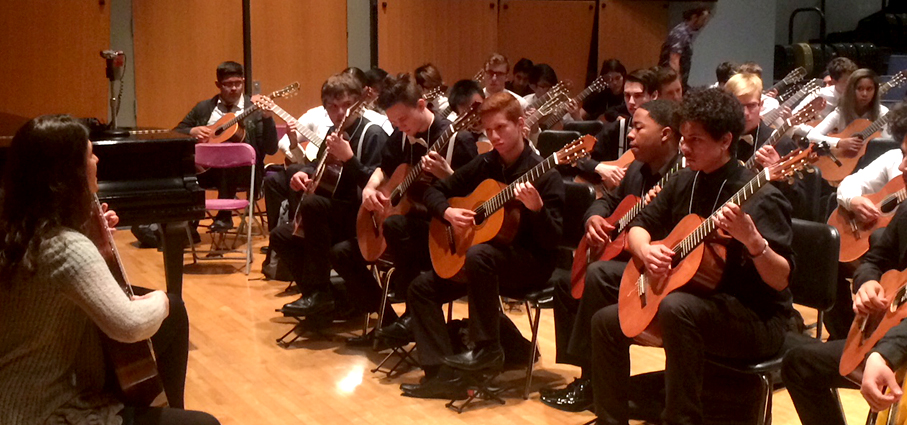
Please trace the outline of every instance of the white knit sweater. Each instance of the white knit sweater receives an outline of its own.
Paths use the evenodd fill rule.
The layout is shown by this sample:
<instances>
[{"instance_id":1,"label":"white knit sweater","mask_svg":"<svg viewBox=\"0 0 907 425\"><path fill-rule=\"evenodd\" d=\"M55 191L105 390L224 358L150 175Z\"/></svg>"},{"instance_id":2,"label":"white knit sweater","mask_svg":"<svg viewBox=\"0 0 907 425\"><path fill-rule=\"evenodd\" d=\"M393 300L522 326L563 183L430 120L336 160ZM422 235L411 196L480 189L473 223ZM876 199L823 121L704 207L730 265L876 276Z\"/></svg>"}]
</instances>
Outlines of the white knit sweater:
<instances>
[{"instance_id":1,"label":"white knit sweater","mask_svg":"<svg viewBox=\"0 0 907 425\"><path fill-rule=\"evenodd\" d=\"M103 393L105 368L99 329L114 339L123 342L134 342L149 338L156 332L166 315L166 296L160 292L141 300L130 301L110 273L105 262L92 242L82 234L71 230L63 230L42 243L36 273L27 277L22 271L16 274L10 287L0 285L0 425L53 423L58 424L120 424L118 413L123 406L110 395Z\"/></svg>"}]
</instances>

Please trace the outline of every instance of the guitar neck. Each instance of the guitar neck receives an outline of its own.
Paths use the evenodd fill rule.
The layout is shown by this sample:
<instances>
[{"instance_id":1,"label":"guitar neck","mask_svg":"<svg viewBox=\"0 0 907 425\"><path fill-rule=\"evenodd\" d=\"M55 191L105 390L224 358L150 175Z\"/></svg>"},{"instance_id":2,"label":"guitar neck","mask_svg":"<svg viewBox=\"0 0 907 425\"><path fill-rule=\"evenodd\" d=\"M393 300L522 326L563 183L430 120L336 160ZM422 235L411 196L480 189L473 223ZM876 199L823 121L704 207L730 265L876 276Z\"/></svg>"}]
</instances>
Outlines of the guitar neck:
<instances>
[{"instance_id":1,"label":"guitar neck","mask_svg":"<svg viewBox=\"0 0 907 425\"><path fill-rule=\"evenodd\" d=\"M514 199L514 190L517 184L522 183L533 183L540 177L558 164L556 154L551 155L505 188L500 192L476 208L475 212L485 217L489 216Z\"/></svg>"},{"instance_id":2,"label":"guitar neck","mask_svg":"<svg viewBox=\"0 0 907 425\"><path fill-rule=\"evenodd\" d=\"M856 134L864 139L881 130L888 122L888 114L886 113L874 121L870 126Z\"/></svg>"},{"instance_id":3,"label":"guitar neck","mask_svg":"<svg viewBox=\"0 0 907 425\"><path fill-rule=\"evenodd\" d=\"M297 126L298 132L317 147L320 147L323 142L323 140L305 126ZM287 123L294 121L298 121L294 117L279 106L274 103L269 109Z\"/></svg>"},{"instance_id":4,"label":"guitar neck","mask_svg":"<svg viewBox=\"0 0 907 425\"><path fill-rule=\"evenodd\" d=\"M616 233L622 233L628 226L648 204L644 193L640 200L623 216L619 219L615 227ZM675 166L670 169L657 183L656 186L663 188L671 177L682 169L682 159L676 162Z\"/></svg>"},{"instance_id":5,"label":"guitar neck","mask_svg":"<svg viewBox=\"0 0 907 425\"><path fill-rule=\"evenodd\" d=\"M256 104L252 104L249 108L247 108L237 115L232 119L222 125L218 130L224 130L232 126L241 121L251 114L259 109Z\"/></svg>"},{"instance_id":6,"label":"guitar neck","mask_svg":"<svg viewBox=\"0 0 907 425\"><path fill-rule=\"evenodd\" d=\"M762 117L762 121L767 124L773 123L781 116L783 108L786 107L793 109L793 107L799 103L808 95L814 91L812 87L807 86L799 90L789 98L783 101L778 107L767 113Z\"/></svg>"},{"instance_id":7,"label":"guitar neck","mask_svg":"<svg viewBox=\"0 0 907 425\"><path fill-rule=\"evenodd\" d=\"M899 204L907 200L907 188L902 188L894 193L895 198L897 199L898 203Z\"/></svg>"},{"instance_id":8,"label":"guitar neck","mask_svg":"<svg viewBox=\"0 0 907 425\"><path fill-rule=\"evenodd\" d=\"M406 192L422 173L423 170L421 161L418 161L409 171L404 179L395 190L400 192L401 195ZM457 130L454 125L451 125L441 134L429 148L427 152L440 152L446 149L450 139Z\"/></svg>"},{"instance_id":9,"label":"guitar neck","mask_svg":"<svg viewBox=\"0 0 907 425\"><path fill-rule=\"evenodd\" d=\"M561 120L567 109L567 103L570 101L564 101L557 106L551 114L546 117L543 123L546 127L551 127ZM589 86L582 91L576 96L572 100L578 103L582 102L586 98L594 92L593 86Z\"/></svg>"},{"instance_id":10,"label":"guitar neck","mask_svg":"<svg viewBox=\"0 0 907 425\"><path fill-rule=\"evenodd\" d=\"M765 169L752 179L737 192L726 202L701 223L693 232L682 240L673 248L675 261L679 261L683 259L688 255L699 245L703 242L705 238L715 230L716 226L714 220L721 209L729 203L734 203L741 206L770 181L769 170Z\"/></svg>"},{"instance_id":11,"label":"guitar neck","mask_svg":"<svg viewBox=\"0 0 907 425\"><path fill-rule=\"evenodd\" d=\"M774 147L777 143L793 126L790 120L786 120L785 122L776 129L773 132L765 142L760 146L770 146ZM745 163L745 167L750 169L754 169L756 162L755 155L752 155ZM754 140L754 143L758 142Z\"/></svg>"}]
</instances>

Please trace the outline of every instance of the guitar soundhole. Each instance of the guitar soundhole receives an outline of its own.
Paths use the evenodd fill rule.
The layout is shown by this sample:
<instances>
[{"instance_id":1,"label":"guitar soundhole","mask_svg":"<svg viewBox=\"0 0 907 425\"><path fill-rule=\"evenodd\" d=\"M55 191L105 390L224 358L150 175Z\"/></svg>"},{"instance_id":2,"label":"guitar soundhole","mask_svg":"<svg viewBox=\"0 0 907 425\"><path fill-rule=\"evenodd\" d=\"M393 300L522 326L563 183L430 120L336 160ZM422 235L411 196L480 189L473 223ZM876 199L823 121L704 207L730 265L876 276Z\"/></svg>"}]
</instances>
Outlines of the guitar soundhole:
<instances>
[{"instance_id":1,"label":"guitar soundhole","mask_svg":"<svg viewBox=\"0 0 907 425\"><path fill-rule=\"evenodd\" d=\"M402 200L402 196L400 192L400 191L395 189L391 194L390 198L390 202L392 206L396 207Z\"/></svg>"},{"instance_id":2,"label":"guitar soundhole","mask_svg":"<svg viewBox=\"0 0 907 425\"><path fill-rule=\"evenodd\" d=\"M880 211L884 214L888 214L893 212L898 206L898 202L896 196L892 196L887 198L881 203L880 207Z\"/></svg>"},{"instance_id":3,"label":"guitar soundhole","mask_svg":"<svg viewBox=\"0 0 907 425\"><path fill-rule=\"evenodd\" d=\"M483 211L477 211L474 217L474 221L477 226L482 224L486 218L486 217Z\"/></svg>"},{"instance_id":4,"label":"guitar soundhole","mask_svg":"<svg viewBox=\"0 0 907 425\"><path fill-rule=\"evenodd\" d=\"M907 287L901 287L897 292L890 306L890 310L893 314L896 310L907 301Z\"/></svg>"}]
</instances>

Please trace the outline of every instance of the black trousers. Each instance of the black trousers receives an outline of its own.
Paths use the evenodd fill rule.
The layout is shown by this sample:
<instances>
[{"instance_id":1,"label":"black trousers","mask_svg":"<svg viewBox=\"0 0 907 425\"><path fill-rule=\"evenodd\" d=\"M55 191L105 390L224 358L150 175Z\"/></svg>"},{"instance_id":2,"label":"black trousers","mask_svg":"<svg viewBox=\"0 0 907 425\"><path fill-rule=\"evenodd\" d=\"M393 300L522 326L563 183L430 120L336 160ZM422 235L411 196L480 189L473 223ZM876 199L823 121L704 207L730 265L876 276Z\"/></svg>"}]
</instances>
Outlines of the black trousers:
<instances>
[{"instance_id":1,"label":"black trousers","mask_svg":"<svg viewBox=\"0 0 907 425\"><path fill-rule=\"evenodd\" d=\"M838 371L840 359L844 350L845 340L836 340L825 343L819 343L798 347L788 352L784 359L781 374L801 421L803 425L846 425L846 421L833 388L859 388L859 386L841 376Z\"/></svg>"},{"instance_id":2,"label":"black trousers","mask_svg":"<svg viewBox=\"0 0 907 425\"><path fill-rule=\"evenodd\" d=\"M349 302L356 311L362 313L371 313L378 312L383 295L380 286L368 268L368 264L362 256L357 239L353 238L336 244L330 249L330 261L334 269L343 279ZM397 319L397 315L389 303L385 307L384 324L391 323Z\"/></svg>"},{"instance_id":3,"label":"black trousers","mask_svg":"<svg viewBox=\"0 0 907 425\"><path fill-rule=\"evenodd\" d=\"M836 288L836 300L833 306L822 318L828 332L828 340L846 339L848 333L855 317L853 310L853 296L856 290L847 279L852 277L855 270L853 265L849 264L839 263L838 270L838 284ZM884 227L871 233L869 239L871 247L883 235Z\"/></svg>"},{"instance_id":4,"label":"black trousers","mask_svg":"<svg viewBox=\"0 0 907 425\"><path fill-rule=\"evenodd\" d=\"M301 201L304 237L293 236L294 224L290 223L278 226L270 233L269 245L288 266L294 279L304 295L317 291L329 291L331 266L329 253L332 246L355 236L355 221L358 205L353 203L310 194Z\"/></svg>"},{"instance_id":5,"label":"black trousers","mask_svg":"<svg viewBox=\"0 0 907 425\"><path fill-rule=\"evenodd\" d=\"M705 297L681 292L674 292L665 297L659 307L656 318L661 327L666 360L665 370L666 397L663 418L665 424L701 424L703 420L701 400L703 366L706 354L728 359L753 360L764 359L777 353L783 343L787 325L787 317L780 313L765 322L733 296L722 294ZM632 340L624 336L620 328L617 304L598 311L592 318L592 369L595 409L600 424L627 424L629 419L628 394L630 371L629 347Z\"/></svg>"},{"instance_id":6,"label":"black trousers","mask_svg":"<svg viewBox=\"0 0 907 425\"><path fill-rule=\"evenodd\" d=\"M265 200L269 231L271 231L280 224L279 221L280 207L284 200L288 201L289 218L291 222L294 217L300 197L300 193L292 190L289 181L292 176L288 174L286 168L279 168L268 172L263 181L262 189Z\"/></svg>"},{"instance_id":7,"label":"black trousers","mask_svg":"<svg viewBox=\"0 0 907 425\"><path fill-rule=\"evenodd\" d=\"M188 315L183 300L172 294L168 294L170 305L170 313L156 333L151 338L159 375L169 402L170 408L152 408L128 406L120 413L126 425L131 424L172 424L215 425L219 423L214 417L206 413L182 410L184 406L184 393L188 359L189 329ZM134 286L135 294L140 295L148 293L149 289Z\"/></svg>"},{"instance_id":8,"label":"black trousers","mask_svg":"<svg viewBox=\"0 0 907 425\"><path fill-rule=\"evenodd\" d=\"M409 289L407 300L407 308L413 318L413 331L419 350L420 361L423 366L440 366L444 356L453 354L452 344L446 328L442 305L466 295L468 299L469 319L469 334L472 341L478 343L500 341L500 295L519 298L532 291L544 288L554 268L553 255L548 258L540 258L521 246L486 243L474 246L467 251L464 268L465 284L440 278L433 271L424 273L415 279Z\"/></svg>"}]
</instances>

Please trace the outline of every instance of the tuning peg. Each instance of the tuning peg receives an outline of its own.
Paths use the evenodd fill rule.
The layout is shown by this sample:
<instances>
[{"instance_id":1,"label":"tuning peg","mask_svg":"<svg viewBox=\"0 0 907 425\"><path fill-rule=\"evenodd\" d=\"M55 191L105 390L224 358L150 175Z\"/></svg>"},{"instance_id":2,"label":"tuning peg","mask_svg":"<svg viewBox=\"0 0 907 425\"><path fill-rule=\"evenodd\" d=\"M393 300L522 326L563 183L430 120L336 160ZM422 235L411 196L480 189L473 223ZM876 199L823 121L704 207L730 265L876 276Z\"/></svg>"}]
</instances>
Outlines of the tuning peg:
<instances>
[{"instance_id":1,"label":"tuning peg","mask_svg":"<svg viewBox=\"0 0 907 425\"><path fill-rule=\"evenodd\" d=\"M801 171L799 170L797 170L795 171L797 178L802 179L804 177Z\"/></svg>"}]
</instances>

